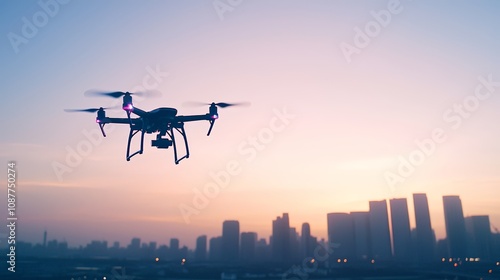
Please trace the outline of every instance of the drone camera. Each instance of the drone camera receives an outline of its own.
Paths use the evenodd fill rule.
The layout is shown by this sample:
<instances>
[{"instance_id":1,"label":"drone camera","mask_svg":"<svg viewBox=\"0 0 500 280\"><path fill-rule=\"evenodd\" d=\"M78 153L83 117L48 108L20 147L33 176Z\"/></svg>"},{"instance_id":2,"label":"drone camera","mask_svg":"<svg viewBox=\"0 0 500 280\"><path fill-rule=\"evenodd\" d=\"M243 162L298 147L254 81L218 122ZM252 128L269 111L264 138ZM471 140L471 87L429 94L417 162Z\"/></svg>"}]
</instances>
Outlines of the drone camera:
<instances>
[{"instance_id":1,"label":"drone camera","mask_svg":"<svg viewBox=\"0 0 500 280\"><path fill-rule=\"evenodd\" d=\"M151 146L156 147L159 149L166 149L172 146L172 141L168 139L164 139L160 138L161 139L152 140Z\"/></svg>"}]
</instances>

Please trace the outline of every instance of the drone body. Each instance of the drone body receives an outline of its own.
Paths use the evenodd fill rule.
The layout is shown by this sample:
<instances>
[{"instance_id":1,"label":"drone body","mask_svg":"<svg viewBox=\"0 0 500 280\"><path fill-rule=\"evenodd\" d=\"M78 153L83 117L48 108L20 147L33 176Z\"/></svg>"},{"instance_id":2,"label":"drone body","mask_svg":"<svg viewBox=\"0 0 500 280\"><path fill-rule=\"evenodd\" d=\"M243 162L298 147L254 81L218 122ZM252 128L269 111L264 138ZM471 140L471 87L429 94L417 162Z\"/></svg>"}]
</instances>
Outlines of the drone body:
<instances>
[{"instance_id":1,"label":"drone body","mask_svg":"<svg viewBox=\"0 0 500 280\"><path fill-rule=\"evenodd\" d=\"M104 126L107 124L124 124L129 125L130 129L127 144L126 160L129 161L134 156L138 154L142 154L144 149L144 134L157 134L156 139L151 141L151 146L161 149L167 149L172 146L174 151L174 158L176 165L182 160L189 157L189 150L187 138L183 123L195 121L208 121L210 125L207 136L209 136L215 122L218 118L218 107L223 108L236 105L244 105L241 103L232 104L228 103L210 103L208 113L199 115L177 115L177 109L173 108L163 107L149 111L145 111L134 106L132 102L132 95L138 95L141 93L117 92L89 92L88 95L107 96L115 98L123 97L123 102L122 109L127 113L127 118L111 118L106 116L106 107L76 110L65 110L69 112L97 112L96 122L99 126L104 137L106 137ZM132 154L130 151L132 139L140 132L140 149ZM185 153L180 158L178 154L176 132L181 136L185 147Z\"/></svg>"}]
</instances>

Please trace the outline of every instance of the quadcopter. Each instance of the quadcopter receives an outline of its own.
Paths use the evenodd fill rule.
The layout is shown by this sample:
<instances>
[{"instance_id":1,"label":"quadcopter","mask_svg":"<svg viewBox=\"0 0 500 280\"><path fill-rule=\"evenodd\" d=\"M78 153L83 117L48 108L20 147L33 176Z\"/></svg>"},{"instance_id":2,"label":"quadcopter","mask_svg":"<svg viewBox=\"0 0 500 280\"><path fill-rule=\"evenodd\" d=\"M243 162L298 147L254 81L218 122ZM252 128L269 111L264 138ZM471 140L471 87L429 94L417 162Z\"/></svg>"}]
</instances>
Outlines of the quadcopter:
<instances>
[{"instance_id":1,"label":"quadcopter","mask_svg":"<svg viewBox=\"0 0 500 280\"><path fill-rule=\"evenodd\" d=\"M177 109L174 108L162 107L149 111L145 111L134 106L132 100L133 95L139 96L152 95L152 92L138 92L134 93L117 91L113 92L87 91L84 95L91 96L105 96L113 98L123 98L122 109L126 112L127 118L115 118L107 117L105 110L114 108L115 107L108 108L66 109L65 112L82 112L97 113L96 121L104 137L107 137L103 127L107 124L124 124L129 125L130 129L127 145L126 160L129 161L133 156L143 153L144 143L144 135L157 133L156 139L151 141L151 146L160 149L167 149L172 146L174 151L174 156L175 164L179 164L181 160L189 158L190 155L186 133L184 127L184 123L196 121L208 121L210 125L208 130L207 137L211 132L215 122L219 117L217 109L240 105L248 105L248 103L227 103L223 102L217 103L194 103L197 105L209 105L208 113L197 115L177 115ZM132 139L140 132L140 149L132 154L130 150ZM179 158L177 139L175 136L176 131L183 139L185 150L185 154Z\"/></svg>"}]
</instances>

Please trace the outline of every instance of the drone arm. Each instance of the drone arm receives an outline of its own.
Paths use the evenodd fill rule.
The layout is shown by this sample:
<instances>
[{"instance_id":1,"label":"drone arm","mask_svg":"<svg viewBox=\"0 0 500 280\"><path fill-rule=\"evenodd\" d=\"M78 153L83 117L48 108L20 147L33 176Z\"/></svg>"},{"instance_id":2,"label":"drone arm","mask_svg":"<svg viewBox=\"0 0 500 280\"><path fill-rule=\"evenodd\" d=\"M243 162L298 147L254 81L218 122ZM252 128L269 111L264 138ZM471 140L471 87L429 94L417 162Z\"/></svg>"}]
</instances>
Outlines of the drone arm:
<instances>
[{"instance_id":1,"label":"drone arm","mask_svg":"<svg viewBox=\"0 0 500 280\"><path fill-rule=\"evenodd\" d=\"M135 125L140 125L141 123L140 119L133 119L133 118L129 120L128 118L109 118L108 117L100 119L100 123L103 124L111 123L116 124L130 124L130 122Z\"/></svg>"},{"instance_id":2,"label":"drone arm","mask_svg":"<svg viewBox=\"0 0 500 280\"><path fill-rule=\"evenodd\" d=\"M212 118L210 114L206 114L202 115L197 115L179 116L175 117L175 120L178 122L185 122L198 121L207 120L211 120Z\"/></svg>"}]
</instances>

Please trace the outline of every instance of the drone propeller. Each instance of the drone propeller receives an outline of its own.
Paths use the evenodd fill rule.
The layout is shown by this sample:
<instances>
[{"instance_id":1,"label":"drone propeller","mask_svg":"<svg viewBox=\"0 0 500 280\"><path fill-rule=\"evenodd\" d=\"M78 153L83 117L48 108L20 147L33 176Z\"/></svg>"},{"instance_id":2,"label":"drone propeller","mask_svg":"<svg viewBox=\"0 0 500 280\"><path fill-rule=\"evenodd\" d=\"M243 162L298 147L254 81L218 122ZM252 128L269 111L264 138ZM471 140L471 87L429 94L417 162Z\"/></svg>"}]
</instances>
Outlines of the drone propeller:
<instances>
[{"instance_id":1,"label":"drone propeller","mask_svg":"<svg viewBox=\"0 0 500 280\"><path fill-rule=\"evenodd\" d=\"M184 105L187 106L202 106L211 105L213 104L220 108L224 108L234 106L250 106L251 103L249 102L228 103L225 102L213 103L193 102L185 102Z\"/></svg>"},{"instance_id":2,"label":"drone propeller","mask_svg":"<svg viewBox=\"0 0 500 280\"><path fill-rule=\"evenodd\" d=\"M64 109L65 112L83 112L94 113L100 110L100 109L104 110L111 109L116 109L120 107L115 106L114 107L110 107L102 108L104 107L96 108L78 109Z\"/></svg>"},{"instance_id":3,"label":"drone propeller","mask_svg":"<svg viewBox=\"0 0 500 280\"><path fill-rule=\"evenodd\" d=\"M89 90L84 93L84 95L89 96L107 96L113 98L118 98L127 95L132 95L148 97L157 97L161 95L160 91L153 90L137 92L132 93L128 92L124 92L120 91L110 92L95 90Z\"/></svg>"}]
</instances>

